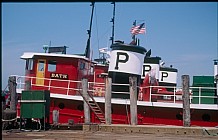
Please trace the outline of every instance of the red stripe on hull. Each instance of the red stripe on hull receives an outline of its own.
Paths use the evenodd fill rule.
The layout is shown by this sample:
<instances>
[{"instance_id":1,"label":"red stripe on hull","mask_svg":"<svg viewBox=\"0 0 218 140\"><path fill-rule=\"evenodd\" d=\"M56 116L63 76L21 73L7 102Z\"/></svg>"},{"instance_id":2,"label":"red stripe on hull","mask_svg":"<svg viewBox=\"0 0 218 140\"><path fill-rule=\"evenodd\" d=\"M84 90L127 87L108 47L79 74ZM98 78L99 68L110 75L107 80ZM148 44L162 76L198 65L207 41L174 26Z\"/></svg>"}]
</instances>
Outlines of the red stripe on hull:
<instances>
[{"instance_id":1,"label":"red stripe on hull","mask_svg":"<svg viewBox=\"0 0 218 140\"><path fill-rule=\"evenodd\" d=\"M155 124L162 125L174 125L181 126L183 125L182 114L182 109L178 108L155 107L146 106L138 106L138 124L141 125ZM84 121L83 101L79 101L62 99L56 99L52 98L51 100L50 115L50 121L51 125L53 123L52 112L54 110L59 110L59 123L68 123L68 120L72 120L76 123L83 123ZM197 109L195 110L191 110L191 125L194 126L204 126L213 127L218 126L218 111L216 110L201 110ZM130 122L130 106L128 105L124 105L112 104L112 123L115 124L129 124ZM93 112L92 111L90 116L91 118L91 123L100 123L96 116L95 116ZM99 105L104 112L104 105L103 103L99 103ZM64 107L61 110L61 104L64 104ZM205 119L207 120L202 120Z\"/></svg>"}]
</instances>

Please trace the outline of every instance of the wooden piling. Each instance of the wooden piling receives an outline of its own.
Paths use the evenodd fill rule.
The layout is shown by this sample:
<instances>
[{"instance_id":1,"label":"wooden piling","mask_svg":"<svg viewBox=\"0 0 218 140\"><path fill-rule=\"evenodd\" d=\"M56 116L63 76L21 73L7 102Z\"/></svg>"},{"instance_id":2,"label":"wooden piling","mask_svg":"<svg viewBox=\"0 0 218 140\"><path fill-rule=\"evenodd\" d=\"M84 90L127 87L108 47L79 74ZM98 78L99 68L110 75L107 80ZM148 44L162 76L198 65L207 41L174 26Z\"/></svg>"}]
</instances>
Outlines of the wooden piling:
<instances>
[{"instance_id":1,"label":"wooden piling","mask_svg":"<svg viewBox=\"0 0 218 140\"><path fill-rule=\"evenodd\" d=\"M16 111L17 100L16 87L17 85L16 80L16 76L10 76L8 81L10 96L11 96L10 107L11 110Z\"/></svg>"},{"instance_id":2,"label":"wooden piling","mask_svg":"<svg viewBox=\"0 0 218 140\"><path fill-rule=\"evenodd\" d=\"M112 80L111 78L107 77L106 80L106 87L105 102L105 116L106 124L110 125L111 123L111 94Z\"/></svg>"},{"instance_id":3,"label":"wooden piling","mask_svg":"<svg viewBox=\"0 0 218 140\"><path fill-rule=\"evenodd\" d=\"M183 101L183 126L186 127L190 127L190 118L191 120L190 113L190 100L189 85L189 76L187 75L182 75L182 89L183 93L182 97Z\"/></svg>"},{"instance_id":4,"label":"wooden piling","mask_svg":"<svg viewBox=\"0 0 218 140\"><path fill-rule=\"evenodd\" d=\"M131 118L131 125L137 125L138 122L137 117L137 77L133 76L130 76L129 79L130 88L129 86L130 96L130 110L131 116L130 114Z\"/></svg>"},{"instance_id":5,"label":"wooden piling","mask_svg":"<svg viewBox=\"0 0 218 140\"><path fill-rule=\"evenodd\" d=\"M85 100L89 101L88 88L88 80L86 79L82 79L82 92L84 99L85 97L84 104L84 115L85 119L84 122L88 124L90 123L90 110L89 106L86 102Z\"/></svg>"}]
</instances>

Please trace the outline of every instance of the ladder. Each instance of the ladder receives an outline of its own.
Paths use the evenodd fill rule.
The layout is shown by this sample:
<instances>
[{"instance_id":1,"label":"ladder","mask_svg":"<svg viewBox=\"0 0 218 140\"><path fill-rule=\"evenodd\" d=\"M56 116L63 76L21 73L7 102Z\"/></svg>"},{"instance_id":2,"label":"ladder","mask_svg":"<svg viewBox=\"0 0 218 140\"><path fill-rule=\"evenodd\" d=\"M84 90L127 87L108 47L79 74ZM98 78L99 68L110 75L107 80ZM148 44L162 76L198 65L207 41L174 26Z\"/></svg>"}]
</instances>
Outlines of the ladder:
<instances>
[{"instance_id":1,"label":"ladder","mask_svg":"<svg viewBox=\"0 0 218 140\"><path fill-rule=\"evenodd\" d=\"M105 115L98 104L97 103L89 91L88 94L89 98L90 96L89 100L85 100L87 99L83 96L84 95L80 93L80 94L83 98L84 100L88 105L97 118L99 119L100 123L106 123L105 116Z\"/></svg>"}]
</instances>

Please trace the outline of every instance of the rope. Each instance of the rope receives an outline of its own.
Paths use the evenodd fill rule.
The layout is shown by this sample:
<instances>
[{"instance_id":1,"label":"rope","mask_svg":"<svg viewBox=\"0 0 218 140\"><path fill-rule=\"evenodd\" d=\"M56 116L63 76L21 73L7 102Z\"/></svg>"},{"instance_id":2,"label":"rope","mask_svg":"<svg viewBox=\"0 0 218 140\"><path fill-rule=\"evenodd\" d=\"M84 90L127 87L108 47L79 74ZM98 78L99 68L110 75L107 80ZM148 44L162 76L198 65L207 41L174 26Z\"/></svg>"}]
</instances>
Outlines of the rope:
<instances>
[{"instance_id":1,"label":"rope","mask_svg":"<svg viewBox=\"0 0 218 140\"><path fill-rule=\"evenodd\" d=\"M8 122L13 121L18 119L16 118L8 120L6 120L2 119L2 122Z\"/></svg>"},{"instance_id":2,"label":"rope","mask_svg":"<svg viewBox=\"0 0 218 140\"><path fill-rule=\"evenodd\" d=\"M2 119L2 129L3 131L6 127L7 128L8 125L4 122L11 122L16 121L17 123L17 118L13 118L15 119L6 120ZM11 129L10 131L12 131ZM8 132L8 131L7 130L7 132Z\"/></svg>"},{"instance_id":3,"label":"rope","mask_svg":"<svg viewBox=\"0 0 218 140\"><path fill-rule=\"evenodd\" d=\"M3 91L2 93L5 93L7 88L8 88L8 83L7 85Z\"/></svg>"},{"instance_id":4,"label":"rope","mask_svg":"<svg viewBox=\"0 0 218 140\"><path fill-rule=\"evenodd\" d=\"M31 118L32 122L35 122L39 123L39 129L35 130L29 129L31 130L25 129L20 129L20 130L25 132L29 132L33 131L38 132L40 131L42 127L41 123L39 119L35 120L32 118L32 120Z\"/></svg>"},{"instance_id":5,"label":"rope","mask_svg":"<svg viewBox=\"0 0 218 140\"><path fill-rule=\"evenodd\" d=\"M218 136L218 132L217 134L213 133L209 133L209 131L205 128L203 128L203 131L207 133L207 135L214 136Z\"/></svg>"}]
</instances>

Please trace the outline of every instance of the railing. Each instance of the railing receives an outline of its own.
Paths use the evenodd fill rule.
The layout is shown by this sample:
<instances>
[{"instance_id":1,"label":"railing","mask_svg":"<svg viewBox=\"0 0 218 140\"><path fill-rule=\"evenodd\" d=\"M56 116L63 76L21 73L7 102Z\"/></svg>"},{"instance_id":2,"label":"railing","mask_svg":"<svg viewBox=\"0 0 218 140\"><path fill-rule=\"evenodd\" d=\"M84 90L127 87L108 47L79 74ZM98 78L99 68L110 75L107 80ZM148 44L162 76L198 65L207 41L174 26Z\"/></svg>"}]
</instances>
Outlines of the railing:
<instances>
[{"instance_id":1,"label":"railing","mask_svg":"<svg viewBox=\"0 0 218 140\"><path fill-rule=\"evenodd\" d=\"M182 88L173 86L147 86L145 87L141 87L141 89L147 89L145 88L149 89L149 96L150 94L149 100L150 102L154 101L155 97L157 100L155 101L160 102L165 102L180 103L180 102L182 99ZM156 90L158 91L153 91L154 88L158 89ZM191 96L190 97L190 104L191 102ZM191 95L191 91L190 90L190 95Z\"/></svg>"},{"instance_id":2,"label":"railing","mask_svg":"<svg viewBox=\"0 0 218 140\"><path fill-rule=\"evenodd\" d=\"M17 86L17 92L20 93L26 88L27 81L29 81L31 86L31 89L34 90L50 90L51 93L54 93L68 95L79 95L79 93L77 93L82 91L81 81L67 80L56 79L42 78L33 77L25 76L12 75L12 76L16 76ZM89 89L88 91L94 95L92 96L99 96L101 97L105 95L105 83L89 82L88 83ZM36 84L36 79L39 79L44 80L44 85Z\"/></svg>"},{"instance_id":3,"label":"railing","mask_svg":"<svg viewBox=\"0 0 218 140\"><path fill-rule=\"evenodd\" d=\"M76 94L76 91L80 91L81 89L80 87L81 81L65 80L57 79L41 78L25 76L20 76L14 75L12 76L16 76L17 86L17 91L19 92L25 89L27 87L25 87L27 82L30 82L31 89L35 89L50 90L51 92L59 90L60 90L64 91L60 93L64 94L69 95L70 91L74 91ZM44 84L38 84L37 85L36 80L40 80L40 79L44 81Z\"/></svg>"},{"instance_id":4,"label":"railing","mask_svg":"<svg viewBox=\"0 0 218 140\"><path fill-rule=\"evenodd\" d=\"M181 103L182 99L182 88L180 87L161 86L148 86L146 87L141 87L141 89L149 89L150 98L149 99L150 102L155 101L152 99L156 98L157 99L156 102L168 102L177 103ZM193 104L217 104L218 100L218 96L216 92L217 88L215 87L189 87L190 95L190 103ZM155 88L159 90L155 91L152 89ZM163 90L163 89L167 89L168 90Z\"/></svg>"},{"instance_id":5,"label":"railing","mask_svg":"<svg viewBox=\"0 0 218 140\"><path fill-rule=\"evenodd\" d=\"M44 90L50 90L51 93L63 94L68 95L79 95L79 93L77 93L82 91L81 81L65 80L55 79L43 78L39 78L44 80L44 85L40 85L36 84L36 77L31 77L14 75L12 76L16 76L17 86L17 92L21 94L21 91L25 89L25 87L26 81L30 81L31 89L40 89L40 87ZM149 93L144 93L140 94L143 96L145 94L149 94L149 99L145 101L154 102L164 102L177 103L181 103L182 99L182 89L181 87L159 86L148 86L146 87L137 87L141 90L145 89L149 89ZM190 87L190 103L193 104L217 104L218 100L218 97L216 92L217 88L213 87ZM88 90L93 96L98 97L104 97L105 93L105 83L89 82L88 81L89 90ZM119 86L117 87L125 86L125 88L129 87L129 84L122 84L112 83L112 86ZM130 93L128 92L116 91L112 91L112 94L122 94L127 95ZM156 91L152 90L156 88Z\"/></svg>"},{"instance_id":6,"label":"railing","mask_svg":"<svg viewBox=\"0 0 218 140\"><path fill-rule=\"evenodd\" d=\"M205 104L205 101L203 100L207 99L208 101L212 100L210 101L214 100L215 103L215 100L218 105L218 95L216 91L217 91L217 88L213 87L191 87L192 91L192 92L196 92L196 95L193 94L192 97L194 101L194 99L197 100L199 104Z\"/></svg>"},{"instance_id":7,"label":"railing","mask_svg":"<svg viewBox=\"0 0 218 140\"><path fill-rule=\"evenodd\" d=\"M113 85L115 89L117 86L118 88L122 87L123 88L128 88L129 90L129 84L124 84L116 83L112 83L112 87ZM112 94L129 94L129 92L125 91L112 91Z\"/></svg>"}]
</instances>

